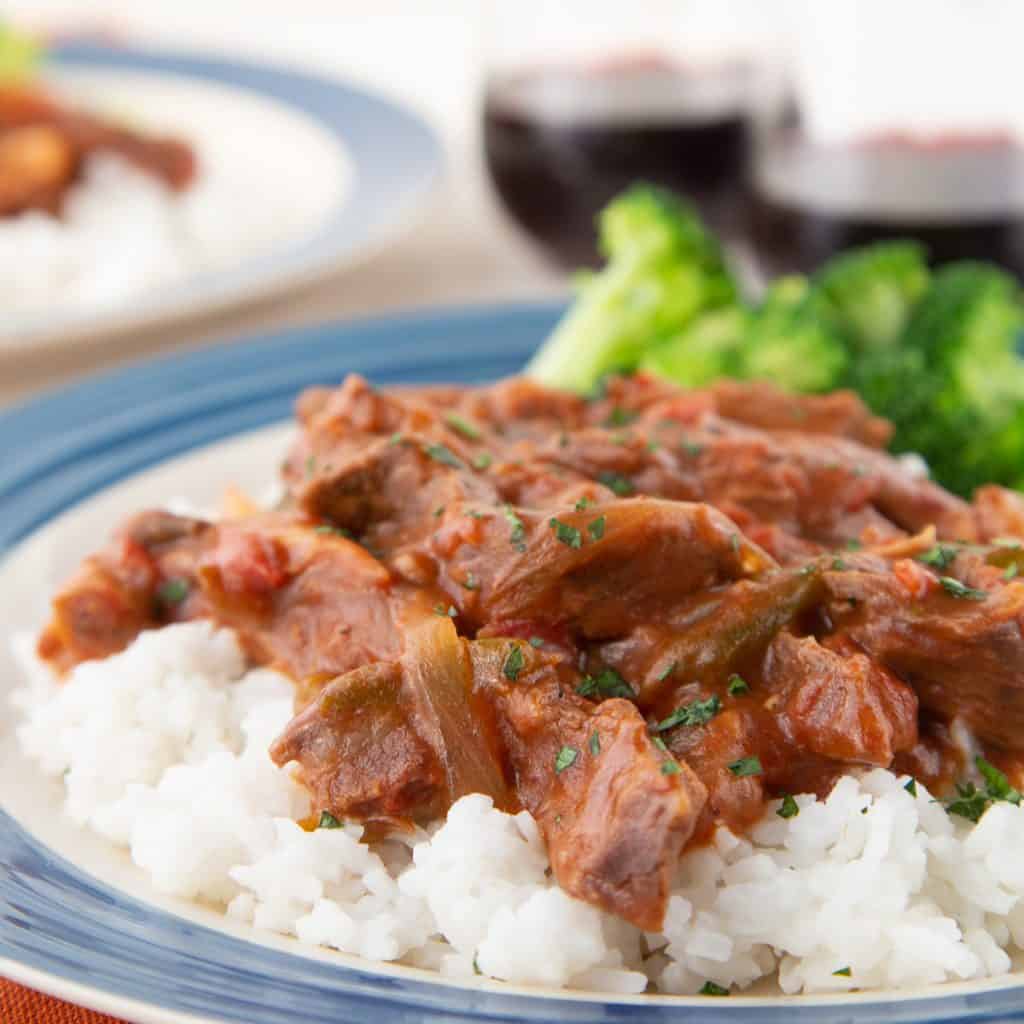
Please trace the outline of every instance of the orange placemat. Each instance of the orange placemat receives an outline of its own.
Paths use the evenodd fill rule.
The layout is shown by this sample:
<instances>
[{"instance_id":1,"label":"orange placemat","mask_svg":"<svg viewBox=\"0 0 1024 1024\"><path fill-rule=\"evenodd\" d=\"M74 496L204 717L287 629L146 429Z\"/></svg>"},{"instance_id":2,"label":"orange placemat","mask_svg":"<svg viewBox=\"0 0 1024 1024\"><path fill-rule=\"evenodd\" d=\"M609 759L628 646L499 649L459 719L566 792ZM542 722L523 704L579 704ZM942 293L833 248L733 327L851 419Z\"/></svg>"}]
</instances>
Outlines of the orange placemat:
<instances>
[{"instance_id":1,"label":"orange placemat","mask_svg":"<svg viewBox=\"0 0 1024 1024\"><path fill-rule=\"evenodd\" d=\"M0 1023L5 1024L123 1024L113 1018L84 1009L0 979Z\"/></svg>"}]
</instances>

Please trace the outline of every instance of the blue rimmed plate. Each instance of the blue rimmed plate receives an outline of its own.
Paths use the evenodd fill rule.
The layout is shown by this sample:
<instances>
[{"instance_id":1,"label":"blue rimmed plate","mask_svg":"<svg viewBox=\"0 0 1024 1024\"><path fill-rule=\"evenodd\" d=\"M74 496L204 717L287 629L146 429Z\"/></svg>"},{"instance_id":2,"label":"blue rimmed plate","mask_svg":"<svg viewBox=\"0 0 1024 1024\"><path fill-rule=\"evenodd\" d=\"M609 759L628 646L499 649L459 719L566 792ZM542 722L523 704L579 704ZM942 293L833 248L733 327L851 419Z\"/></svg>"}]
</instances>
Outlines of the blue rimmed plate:
<instances>
[{"instance_id":1,"label":"blue rimmed plate","mask_svg":"<svg viewBox=\"0 0 1024 1024\"><path fill-rule=\"evenodd\" d=\"M64 343L149 326L264 298L299 286L373 253L410 223L429 196L444 164L439 140L419 115L360 87L334 79L266 65L170 52L78 44L55 48L42 69L44 84L77 105L138 124L143 131L171 132L195 143L204 170L204 191L194 197L199 234L213 239L218 254L209 266L155 287L141 286L130 294L67 301L62 288L40 305L8 312L0 326L0 355L58 341Z\"/></svg>"},{"instance_id":2,"label":"blue rimmed plate","mask_svg":"<svg viewBox=\"0 0 1024 1024\"><path fill-rule=\"evenodd\" d=\"M367 964L339 954L310 952L289 941L240 928L215 912L155 895L125 856L71 825L59 812L59 795L18 755L6 699L14 680L6 650L0 656L0 974L134 1021L167 1024L202 1021L250 1024L364 1022L374 1017L391 1022L549 1021L723 1024L875 1024L891 1022L1024 1020L1024 974L884 998L878 994L789 998L749 995L725 999L657 997L618 998L547 993L488 982L455 985L415 969ZM272 477L289 430L286 420L294 394L307 385L336 383L348 371L362 372L378 383L487 380L516 370L556 320L555 306L444 311L302 330L145 363L77 385L0 415L0 619L8 630L34 627L43 615L50 587L128 511L186 494L200 504L215 498L228 479L255 490Z\"/></svg>"}]
</instances>

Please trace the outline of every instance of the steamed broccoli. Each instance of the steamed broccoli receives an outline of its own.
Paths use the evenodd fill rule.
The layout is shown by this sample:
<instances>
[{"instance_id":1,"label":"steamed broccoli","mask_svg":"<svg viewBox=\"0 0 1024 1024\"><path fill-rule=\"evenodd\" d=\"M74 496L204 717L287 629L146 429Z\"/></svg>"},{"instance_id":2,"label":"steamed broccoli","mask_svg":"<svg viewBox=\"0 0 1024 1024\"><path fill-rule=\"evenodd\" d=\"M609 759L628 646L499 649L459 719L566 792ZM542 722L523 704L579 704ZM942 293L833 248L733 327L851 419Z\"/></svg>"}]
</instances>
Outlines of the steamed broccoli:
<instances>
[{"instance_id":1,"label":"steamed broccoli","mask_svg":"<svg viewBox=\"0 0 1024 1024\"><path fill-rule=\"evenodd\" d=\"M574 305L527 368L527 372L544 383L583 392L590 391L602 375L614 370L633 369L647 350L682 330L699 312L734 304L737 289L724 263L718 242L708 233L690 207L670 193L645 184L630 189L606 207L599 219L600 244L608 265L584 279Z\"/></svg>"},{"instance_id":2,"label":"steamed broccoli","mask_svg":"<svg viewBox=\"0 0 1024 1024\"><path fill-rule=\"evenodd\" d=\"M848 356L837 326L823 308L820 294L812 283L799 276L780 278L769 288L761 305L751 318L751 326L743 346L738 376L747 379L766 379L796 391L822 392L836 387L848 362Z\"/></svg>"},{"instance_id":3,"label":"steamed broccoli","mask_svg":"<svg viewBox=\"0 0 1024 1024\"><path fill-rule=\"evenodd\" d=\"M831 319L853 355L897 344L916 304L928 286L929 276L925 250L918 244L905 241L878 242L844 253L827 262L813 278L814 291L822 312Z\"/></svg>"},{"instance_id":4,"label":"steamed broccoli","mask_svg":"<svg viewBox=\"0 0 1024 1024\"><path fill-rule=\"evenodd\" d=\"M42 54L42 47L36 39L13 29L8 23L0 19L0 84L18 83L30 77L34 70Z\"/></svg>"},{"instance_id":5,"label":"steamed broccoli","mask_svg":"<svg viewBox=\"0 0 1024 1024\"><path fill-rule=\"evenodd\" d=\"M961 262L939 270L913 315L901 342L899 361L867 358L856 382L868 404L892 419L895 425L894 447L923 453L937 479L963 495L982 483L993 481L1019 487L1024 485L1024 363L1019 348L1024 328L1024 305L1019 285L1009 274L988 265Z\"/></svg>"},{"instance_id":6,"label":"steamed broccoli","mask_svg":"<svg viewBox=\"0 0 1024 1024\"><path fill-rule=\"evenodd\" d=\"M653 373L685 386L699 387L725 376L739 376L741 371L741 349L750 329L750 315L746 309L736 306L712 310L701 315L681 332L664 343L653 348L639 363L639 369Z\"/></svg>"}]
</instances>

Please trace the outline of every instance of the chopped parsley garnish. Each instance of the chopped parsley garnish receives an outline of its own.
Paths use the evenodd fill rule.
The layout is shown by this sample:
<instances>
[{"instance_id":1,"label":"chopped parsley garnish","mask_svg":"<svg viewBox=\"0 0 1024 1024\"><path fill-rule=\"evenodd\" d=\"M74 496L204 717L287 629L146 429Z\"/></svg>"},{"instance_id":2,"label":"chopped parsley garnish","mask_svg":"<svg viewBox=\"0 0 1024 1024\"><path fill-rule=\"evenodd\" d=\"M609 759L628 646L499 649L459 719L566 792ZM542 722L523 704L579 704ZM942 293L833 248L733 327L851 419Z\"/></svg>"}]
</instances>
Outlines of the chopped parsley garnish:
<instances>
[{"instance_id":1,"label":"chopped parsley garnish","mask_svg":"<svg viewBox=\"0 0 1024 1024\"><path fill-rule=\"evenodd\" d=\"M986 790L993 801L1005 801L1018 806L1022 799L1021 794L1018 790L1011 786L1007 777L1004 773L979 755L975 760L976 767L985 782Z\"/></svg>"},{"instance_id":2,"label":"chopped parsley garnish","mask_svg":"<svg viewBox=\"0 0 1024 1024\"><path fill-rule=\"evenodd\" d=\"M832 570L839 572L846 571L848 567L847 563L838 557L833 559L831 566Z\"/></svg>"},{"instance_id":3,"label":"chopped parsley garnish","mask_svg":"<svg viewBox=\"0 0 1024 1024\"><path fill-rule=\"evenodd\" d=\"M616 405L611 410L603 425L606 427L622 427L627 425L634 421L638 415L636 411L625 409Z\"/></svg>"},{"instance_id":4,"label":"chopped parsley garnish","mask_svg":"<svg viewBox=\"0 0 1024 1024\"><path fill-rule=\"evenodd\" d=\"M656 732L663 732L681 725L690 726L697 726L705 724L721 711L721 702L716 694L705 700L696 700L678 708L670 715L657 724L654 728Z\"/></svg>"},{"instance_id":5,"label":"chopped parsley garnish","mask_svg":"<svg viewBox=\"0 0 1024 1024\"><path fill-rule=\"evenodd\" d=\"M678 661L673 661L664 666L655 677L655 680L659 682L663 681L669 677L674 671L678 665Z\"/></svg>"},{"instance_id":6,"label":"chopped parsley garnish","mask_svg":"<svg viewBox=\"0 0 1024 1024\"><path fill-rule=\"evenodd\" d=\"M392 445L397 445L403 442L405 436L400 432L395 432L390 436L389 443Z\"/></svg>"},{"instance_id":7,"label":"chopped parsley garnish","mask_svg":"<svg viewBox=\"0 0 1024 1024\"><path fill-rule=\"evenodd\" d=\"M465 513L468 517L477 520L481 520L487 517L484 514L476 510L470 510Z\"/></svg>"},{"instance_id":8,"label":"chopped parsley garnish","mask_svg":"<svg viewBox=\"0 0 1024 1024\"><path fill-rule=\"evenodd\" d=\"M441 518L445 511L445 505L441 505L436 507L433 514L435 518Z\"/></svg>"},{"instance_id":9,"label":"chopped parsley garnish","mask_svg":"<svg viewBox=\"0 0 1024 1024\"><path fill-rule=\"evenodd\" d=\"M517 680L520 672L524 666L525 662L523 651L519 645L513 645L503 664L503 673L507 679L513 682Z\"/></svg>"},{"instance_id":10,"label":"chopped parsley garnish","mask_svg":"<svg viewBox=\"0 0 1024 1024\"><path fill-rule=\"evenodd\" d=\"M629 699L635 699L635 694L631 687L614 669L606 668L596 676L586 676L576 688L577 694L588 697L596 695L602 697L623 697Z\"/></svg>"},{"instance_id":11,"label":"chopped parsley garnish","mask_svg":"<svg viewBox=\"0 0 1024 1024\"><path fill-rule=\"evenodd\" d=\"M763 774L763 769L760 760L757 756L751 756L734 761L728 765L728 770L735 776L740 778L755 776Z\"/></svg>"},{"instance_id":12,"label":"chopped parsley garnish","mask_svg":"<svg viewBox=\"0 0 1024 1024\"><path fill-rule=\"evenodd\" d=\"M465 580L460 584L466 589L472 591L479 589L479 581L472 571L467 572Z\"/></svg>"},{"instance_id":13,"label":"chopped parsley garnish","mask_svg":"<svg viewBox=\"0 0 1024 1024\"><path fill-rule=\"evenodd\" d=\"M510 505L504 505L502 508L503 515L512 528L509 539L518 552L523 552L527 549L524 542L525 534L525 525Z\"/></svg>"},{"instance_id":14,"label":"chopped parsley garnish","mask_svg":"<svg viewBox=\"0 0 1024 1024\"><path fill-rule=\"evenodd\" d=\"M851 977L851 967L847 966L836 970L837 971L832 972L833 976L842 977Z\"/></svg>"},{"instance_id":15,"label":"chopped parsley garnish","mask_svg":"<svg viewBox=\"0 0 1024 1024\"><path fill-rule=\"evenodd\" d=\"M325 524L321 524L314 528L314 532L321 535L329 535L340 536L348 539L352 539L352 534L347 529Z\"/></svg>"},{"instance_id":16,"label":"chopped parsley garnish","mask_svg":"<svg viewBox=\"0 0 1024 1024\"><path fill-rule=\"evenodd\" d=\"M918 794L916 779L910 778L903 788L907 792L913 797L916 798Z\"/></svg>"},{"instance_id":17,"label":"chopped parsley garnish","mask_svg":"<svg viewBox=\"0 0 1024 1024\"><path fill-rule=\"evenodd\" d=\"M662 775L669 776L679 774L680 770L679 764L673 760L667 760L662 762L660 770Z\"/></svg>"},{"instance_id":18,"label":"chopped parsley garnish","mask_svg":"<svg viewBox=\"0 0 1024 1024\"><path fill-rule=\"evenodd\" d=\"M588 745L591 756L596 757L600 754L600 738L598 732L595 730L590 737Z\"/></svg>"},{"instance_id":19,"label":"chopped parsley garnish","mask_svg":"<svg viewBox=\"0 0 1024 1024\"><path fill-rule=\"evenodd\" d=\"M166 581L158 588L156 595L160 603L166 606L177 605L186 599L191 589L188 580L180 578L174 578Z\"/></svg>"},{"instance_id":20,"label":"chopped parsley garnish","mask_svg":"<svg viewBox=\"0 0 1024 1024\"><path fill-rule=\"evenodd\" d=\"M993 545L1016 550L1021 548L1022 542L1020 539L1012 537L996 537L991 542Z\"/></svg>"},{"instance_id":21,"label":"chopped parsley garnish","mask_svg":"<svg viewBox=\"0 0 1024 1024\"><path fill-rule=\"evenodd\" d=\"M458 614L457 610L454 606L450 605L446 608L443 604L439 603L433 607L436 614L443 617L455 618Z\"/></svg>"},{"instance_id":22,"label":"chopped parsley garnish","mask_svg":"<svg viewBox=\"0 0 1024 1024\"><path fill-rule=\"evenodd\" d=\"M684 441L681 445L682 450L691 457L697 457L703 453L704 449L703 445L688 441Z\"/></svg>"},{"instance_id":23,"label":"chopped parsley garnish","mask_svg":"<svg viewBox=\"0 0 1024 1024\"><path fill-rule=\"evenodd\" d=\"M749 685L739 674L734 674L729 677L727 688L729 696L737 696L748 693L750 689Z\"/></svg>"},{"instance_id":24,"label":"chopped parsley garnish","mask_svg":"<svg viewBox=\"0 0 1024 1024\"><path fill-rule=\"evenodd\" d=\"M610 471L605 471L598 475L599 482L610 489L614 493L618 496L623 497L629 496L633 494L635 490L634 486L630 480L623 475Z\"/></svg>"},{"instance_id":25,"label":"chopped parsley garnish","mask_svg":"<svg viewBox=\"0 0 1024 1024\"><path fill-rule=\"evenodd\" d=\"M987 599L989 595L986 591L972 588L953 578L948 576L940 576L939 581L945 591L952 596L956 598L982 601Z\"/></svg>"},{"instance_id":26,"label":"chopped parsley garnish","mask_svg":"<svg viewBox=\"0 0 1024 1024\"><path fill-rule=\"evenodd\" d=\"M305 472L307 477L313 476L316 470L317 459L313 453L307 456L305 464Z\"/></svg>"},{"instance_id":27,"label":"chopped parsley garnish","mask_svg":"<svg viewBox=\"0 0 1024 1024\"><path fill-rule=\"evenodd\" d=\"M560 774L574 764L578 757L578 752L575 748L568 746L563 746L557 753L555 761L555 770L556 774Z\"/></svg>"},{"instance_id":28,"label":"chopped parsley garnish","mask_svg":"<svg viewBox=\"0 0 1024 1024\"><path fill-rule=\"evenodd\" d=\"M789 794L783 795L781 806L777 809L776 813L780 818L789 819L798 815L800 809L794 797Z\"/></svg>"},{"instance_id":29,"label":"chopped parsley garnish","mask_svg":"<svg viewBox=\"0 0 1024 1024\"><path fill-rule=\"evenodd\" d=\"M1018 574L1019 569L1017 563L1015 562L1007 566L1007 567L1002 575L1002 580L1009 581L1015 578Z\"/></svg>"},{"instance_id":30,"label":"chopped parsley garnish","mask_svg":"<svg viewBox=\"0 0 1024 1024\"><path fill-rule=\"evenodd\" d=\"M473 467L479 470L484 470L490 467L493 463L493 456L488 452L482 452L473 457Z\"/></svg>"},{"instance_id":31,"label":"chopped parsley garnish","mask_svg":"<svg viewBox=\"0 0 1024 1024\"><path fill-rule=\"evenodd\" d=\"M322 810L317 827L319 829L338 829L343 827L343 822L328 812Z\"/></svg>"},{"instance_id":32,"label":"chopped parsley garnish","mask_svg":"<svg viewBox=\"0 0 1024 1024\"><path fill-rule=\"evenodd\" d=\"M592 539L596 541L602 539L605 533L606 521L606 517L601 515L589 523L586 528Z\"/></svg>"},{"instance_id":33,"label":"chopped parsley garnish","mask_svg":"<svg viewBox=\"0 0 1024 1024\"><path fill-rule=\"evenodd\" d=\"M536 649L542 648L545 642L543 637L537 636L531 636L528 641L530 645Z\"/></svg>"},{"instance_id":34,"label":"chopped parsley garnish","mask_svg":"<svg viewBox=\"0 0 1024 1024\"><path fill-rule=\"evenodd\" d=\"M665 753L669 753L668 748L663 739L659 737L654 737L652 740L653 745L658 749Z\"/></svg>"},{"instance_id":35,"label":"chopped parsley garnish","mask_svg":"<svg viewBox=\"0 0 1024 1024\"><path fill-rule=\"evenodd\" d=\"M973 822L977 822L991 803L1002 801L1016 805L1020 805L1022 798L1021 793L1011 785L1005 774L979 755L975 760L975 765L985 784L984 790L979 790L972 782L958 783L956 787L957 798L945 806L947 812L963 817Z\"/></svg>"},{"instance_id":36,"label":"chopped parsley garnish","mask_svg":"<svg viewBox=\"0 0 1024 1024\"><path fill-rule=\"evenodd\" d=\"M972 782L956 784L957 798L946 805L947 813L962 817L974 823L978 822L989 805L990 801L984 792L977 789Z\"/></svg>"},{"instance_id":37,"label":"chopped parsley garnish","mask_svg":"<svg viewBox=\"0 0 1024 1024\"><path fill-rule=\"evenodd\" d=\"M582 535L580 530L575 527L565 523L555 517L549 518L549 526L555 531L555 535L558 541L573 549L579 549L582 545Z\"/></svg>"},{"instance_id":38,"label":"chopped parsley garnish","mask_svg":"<svg viewBox=\"0 0 1024 1024\"><path fill-rule=\"evenodd\" d=\"M583 496L576 502L574 507L577 512L585 511L592 503L589 497Z\"/></svg>"},{"instance_id":39,"label":"chopped parsley garnish","mask_svg":"<svg viewBox=\"0 0 1024 1024\"><path fill-rule=\"evenodd\" d=\"M730 995L729 989L723 987L709 980L708 979L697 994L709 996L722 997Z\"/></svg>"},{"instance_id":40,"label":"chopped parsley garnish","mask_svg":"<svg viewBox=\"0 0 1024 1024\"><path fill-rule=\"evenodd\" d=\"M919 561L941 571L947 568L956 558L958 554L958 548L948 545L938 544L917 557Z\"/></svg>"},{"instance_id":41,"label":"chopped parsley garnish","mask_svg":"<svg viewBox=\"0 0 1024 1024\"><path fill-rule=\"evenodd\" d=\"M653 453L657 451L661 448L661 443L655 440L651 440L647 442L646 449L648 452Z\"/></svg>"},{"instance_id":42,"label":"chopped parsley garnish","mask_svg":"<svg viewBox=\"0 0 1024 1024\"><path fill-rule=\"evenodd\" d=\"M861 549L863 545L859 539L853 538L847 540L845 546L847 550L854 551Z\"/></svg>"},{"instance_id":43,"label":"chopped parsley garnish","mask_svg":"<svg viewBox=\"0 0 1024 1024\"><path fill-rule=\"evenodd\" d=\"M461 469L462 465L461 461L454 455L448 447L439 443L424 446L423 450L426 455L432 459L440 463L454 468Z\"/></svg>"},{"instance_id":44,"label":"chopped parsley garnish","mask_svg":"<svg viewBox=\"0 0 1024 1024\"><path fill-rule=\"evenodd\" d=\"M445 423L462 436L473 441L479 440L482 436L480 430L472 423L457 413L450 413L445 416Z\"/></svg>"}]
</instances>

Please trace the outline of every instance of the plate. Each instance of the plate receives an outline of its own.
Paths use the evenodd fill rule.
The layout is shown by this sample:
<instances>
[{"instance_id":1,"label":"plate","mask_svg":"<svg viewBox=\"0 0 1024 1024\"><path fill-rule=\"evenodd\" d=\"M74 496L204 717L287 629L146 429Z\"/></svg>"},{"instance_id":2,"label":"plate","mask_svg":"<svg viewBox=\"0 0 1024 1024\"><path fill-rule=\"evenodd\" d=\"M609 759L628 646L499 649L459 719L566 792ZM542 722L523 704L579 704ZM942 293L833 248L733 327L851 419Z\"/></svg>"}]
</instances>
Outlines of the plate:
<instances>
[{"instance_id":1,"label":"plate","mask_svg":"<svg viewBox=\"0 0 1024 1024\"><path fill-rule=\"evenodd\" d=\"M55 48L42 72L47 85L76 103L152 131L177 134L194 142L208 172L204 193L194 197L199 210L213 209L218 219L204 218L218 248L216 261L187 278L90 305L53 302L0 324L0 354L144 328L265 298L314 281L329 272L367 257L407 226L429 196L443 165L441 146L431 129L418 115L360 87L283 68L175 53L79 44ZM222 220L226 232L240 231L238 246L216 234Z\"/></svg>"},{"instance_id":2,"label":"plate","mask_svg":"<svg viewBox=\"0 0 1024 1024\"><path fill-rule=\"evenodd\" d=\"M71 825L58 811L59 793L19 756L6 699L14 680L6 644L0 656L0 974L68 999L144 1024L326 1022L381 1020L408 1022L552 1021L657 1024L684 1019L695 1024L875 1024L891 1022L1024 1020L1024 974L879 998L879 994L782 998L742 994L722 999L644 996L627 998L546 992L487 981L458 985L413 968L372 964L236 926L215 911L157 896L125 856ZM143 363L47 396L0 416L0 616L7 630L33 628L43 615L51 588L127 511L185 495L201 503L215 499L227 479L256 490L272 476L291 429L287 422L293 397L304 386L335 383L352 370L380 384L484 381L515 371L551 328L561 309L546 305L450 310L304 329Z\"/></svg>"}]
</instances>

